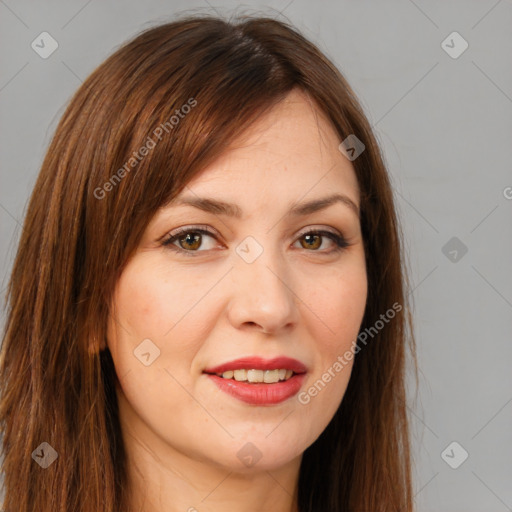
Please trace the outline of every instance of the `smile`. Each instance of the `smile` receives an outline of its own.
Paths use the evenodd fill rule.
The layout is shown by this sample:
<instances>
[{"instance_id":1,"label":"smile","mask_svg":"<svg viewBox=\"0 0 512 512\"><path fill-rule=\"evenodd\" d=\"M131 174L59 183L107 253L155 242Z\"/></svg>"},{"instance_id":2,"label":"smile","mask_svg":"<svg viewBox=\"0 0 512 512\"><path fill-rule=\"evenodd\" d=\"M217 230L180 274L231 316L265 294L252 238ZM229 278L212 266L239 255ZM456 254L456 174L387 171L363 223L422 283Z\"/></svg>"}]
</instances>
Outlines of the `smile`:
<instances>
[{"instance_id":1,"label":"smile","mask_svg":"<svg viewBox=\"0 0 512 512\"><path fill-rule=\"evenodd\" d=\"M224 371L222 374L218 373L216 375L225 379L232 379L239 382L260 383L276 383L280 381L285 381L292 377L294 371L287 369L264 370L250 369L239 369L235 370Z\"/></svg>"},{"instance_id":2,"label":"smile","mask_svg":"<svg viewBox=\"0 0 512 512\"><path fill-rule=\"evenodd\" d=\"M268 360L257 357L247 357L226 363L204 370L204 374L215 383L218 388L235 399L253 405L274 405L282 402L292 397L298 393L305 378L307 370L305 365L298 360L285 357L280 357Z\"/></svg>"}]
</instances>

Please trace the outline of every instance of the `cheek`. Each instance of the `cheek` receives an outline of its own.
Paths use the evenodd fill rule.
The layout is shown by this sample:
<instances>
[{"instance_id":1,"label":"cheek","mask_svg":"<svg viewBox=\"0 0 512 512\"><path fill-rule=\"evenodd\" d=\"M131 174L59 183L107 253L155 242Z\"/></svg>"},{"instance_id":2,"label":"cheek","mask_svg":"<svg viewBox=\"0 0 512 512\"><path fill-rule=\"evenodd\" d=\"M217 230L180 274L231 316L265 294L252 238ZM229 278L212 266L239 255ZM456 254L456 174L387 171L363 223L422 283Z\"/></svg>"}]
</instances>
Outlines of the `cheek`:
<instances>
[{"instance_id":1,"label":"cheek","mask_svg":"<svg viewBox=\"0 0 512 512\"><path fill-rule=\"evenodd\" d=\"M367 296L367 277L364 265L354 265L332 275L329 279L318 280L315 293L311 294L307 304L311 311L308 315L311 337L314 341L315 363L311 374L305 383L303 390L298 396L298 400L305 408L309 417L314 419L310 426L311 437L323 430L331 420L342 400L349 381L353 365L354 347L364 314Z\"/></svg>"},{"instance_id":2,"label":"cheek","mask_svg":"<svg viewBox=\"0 0 512 512\"><path fill-rule=\"evenodd\" d=\"M340 350L344 352L357 337L364 313L367 297L367 278L364 266L356 265L324 277L315 288L315 292L311 294L307 303L315 314L311 316L311 323L315 326L316 334L312 337L319 343L318 347L323 356L330 358L339 355Z\"/></svg>"},{"instance_id":3,"label":"cheek","mask_svg":"<svg viewBox=\"0 0 512 512\"><path fill-rule=\"evenodd\" d=\"M120 375L130 370L139 372L145 369L134 356L143 343L147 344L150 352L154 351L158 356L150 367L168 368L171 373L185 382L190 381L190 371L193 360L211 329L217 313L216 304L212 303L208 290L213 287L218 279L215 275L206 276L204 272L170 270L168 265L154 259L140 257L126 267L117 284L108 333L109 346ZM146 341L150 339L154 346Z\"/></svg>"},{"instance_id":4,"label":"cheek","mask_svg":"<svg viewBox=\"0 0 512 512\"><path fill-rule=\"evenodd\" d=\"M212 309L212 304L201 298L205 295L204 284L201 288L193 283L194 277L190 272L185 279L184 273L172 275L162 265L146 262L142 273L140 262L127 266L117 284L114 300L115 310L110 318L107 339L121 387L122 395L126 397L127 411L133 410L150 425L156 425L163 430L175 420L176 411L194 411L198 405L184 389L194 390L194 382L191 369L193 360L203 341L206 327L203 321L206 307ZM143 353L149 353L149 365L144 364Z\"/></svg>"},{"instance_id":5,"label":"cheek","mask_svg":"<svg viewBox=\"0 0 512 512\"><path fill-rule=\"evenodd\" d=\"M112 310L118 329L123 337L128 336L134 340L139 339L158 337L173 326L171 312L173 301L168 289L163 282L152 279L150 275L142 275L127 269L120 278L117 286Z\"/></svg>"},{"instance_id":6,"label":"cheek","mask_svg":"<svg viewBox=\"0 0 512 512\"><path fill-rule=\"evenodd\" d=\"M189 272L171 272L169 268L160 261L156 261L144 258L139 258L138 262L126 268L118 283L115 300L117 319L127 327L126 331L133 337L154 338L162 341L172 336L174 332L180 328L180 324L190 315L194 314L194 309L204 296L206 283L204 274Z\"/></svg>"}]
</instances>

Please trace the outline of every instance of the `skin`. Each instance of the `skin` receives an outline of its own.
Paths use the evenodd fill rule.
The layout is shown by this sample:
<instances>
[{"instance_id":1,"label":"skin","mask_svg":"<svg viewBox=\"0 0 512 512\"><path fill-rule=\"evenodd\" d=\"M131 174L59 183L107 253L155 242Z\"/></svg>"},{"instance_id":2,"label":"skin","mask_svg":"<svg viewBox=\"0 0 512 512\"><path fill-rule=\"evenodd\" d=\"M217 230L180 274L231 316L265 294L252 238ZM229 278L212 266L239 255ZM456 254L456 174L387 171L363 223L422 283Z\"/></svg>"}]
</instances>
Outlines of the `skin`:
<instances>
[{"instance_id":1,"label":"skin","mask_svg":"<svg viewBox=\"0 0 512 512\"><path fill-rule=\"evenodd\" d=\"M202 370L240 357L257 355L267 358L284 355L300 360L309 368L301 391L307 390L348 350L352 350L361 324L367 297L367 278L359 215L340 201L320 211L295 218L285 216L292 203L308 201L337 193L346 195L359 208L359 189L352 163L337 149L341 141L327 120L303 93L296 90L249 129L221 157L192 180L179 197L207 197L237 204L244 211L241 219L205 212L189 205L166 205L152 218L134 256L129 261L117 284L107 339L119 380L117 388L121 426L128 457L132 510L148 512L221 511L296 511L297 484L302 452L316 440L332 418L345 393L353 364L352 360L305 405L295 396L275 406L251 406L222 392ZM161 243L180 226L193 228L208 226L215 236L203 235L195 246L193 239L166 247ZM303 234L307 227L342 233L350 245L337 252L335 242L324 236L307 243ZM147 367L134 355L135 348L147 338L160 349L160 355ZM250 265L235 250L250 235L264 250ZM262 455L256 464L248 467L236 454L249 441ZM175 252L170 247L189 249L196 257Z\"/></svg>"}]
</instances>

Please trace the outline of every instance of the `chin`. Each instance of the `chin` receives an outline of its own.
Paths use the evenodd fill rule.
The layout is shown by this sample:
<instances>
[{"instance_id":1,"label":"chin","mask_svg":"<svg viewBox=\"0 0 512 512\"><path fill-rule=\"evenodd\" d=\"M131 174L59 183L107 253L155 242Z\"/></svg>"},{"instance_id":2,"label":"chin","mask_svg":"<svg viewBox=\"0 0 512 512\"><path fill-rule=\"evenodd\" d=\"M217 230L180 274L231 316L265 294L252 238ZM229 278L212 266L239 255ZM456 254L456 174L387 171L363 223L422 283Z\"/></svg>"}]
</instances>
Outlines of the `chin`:
<instances>
[{"instance_id":1,"label":"chin","mask_svg":"<svg viewBox=\"0 0 512 512\"><path fill-rule=\"evenodd\" d=\"M221 443L225 446L218 448L230 455L226 461L231 470L243 473L258 471L269 471L276 470L301 458L304 451L310 444L304 437L304 426L297 429L296 434L283 424L276 423L271 428L255 430L251 435L245 434L231 439L226 443Z\"/></svg>"}]
</instances>

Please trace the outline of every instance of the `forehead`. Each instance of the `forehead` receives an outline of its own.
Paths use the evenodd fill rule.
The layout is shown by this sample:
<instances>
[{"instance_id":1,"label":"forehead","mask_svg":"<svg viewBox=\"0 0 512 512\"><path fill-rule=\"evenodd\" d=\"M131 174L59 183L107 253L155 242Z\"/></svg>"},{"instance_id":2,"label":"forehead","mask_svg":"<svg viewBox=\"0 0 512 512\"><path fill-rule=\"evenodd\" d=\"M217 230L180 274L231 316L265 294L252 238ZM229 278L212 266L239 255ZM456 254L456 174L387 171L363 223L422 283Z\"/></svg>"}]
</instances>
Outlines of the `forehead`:
<instances>
[{"instance_id":1,"label":"forehead","mask_svg":"<svg viewBox=\"0 0 512 512\"><path fill-rule=\"evenodd\" d=\"M191 180L181 195L186 195L188 189L197 194L205 194L266 197L270 201L285 197L296 200L309 194L341 192L347 195L358 205L359 189L355 172L351 163L339 150L340 138L326 117L305 94L299 91L292 91L286 98L258 120L239 136L220 157Z\"/></svg>"}]
</instances>

